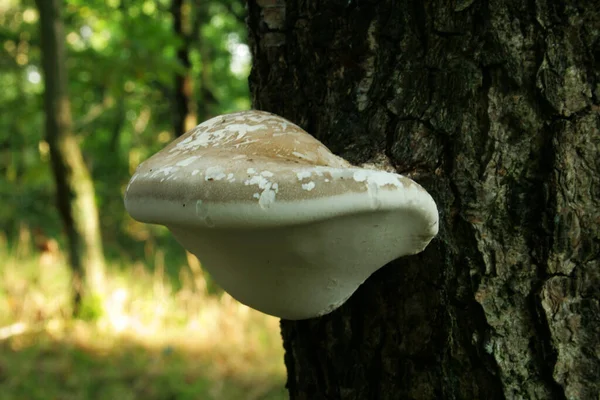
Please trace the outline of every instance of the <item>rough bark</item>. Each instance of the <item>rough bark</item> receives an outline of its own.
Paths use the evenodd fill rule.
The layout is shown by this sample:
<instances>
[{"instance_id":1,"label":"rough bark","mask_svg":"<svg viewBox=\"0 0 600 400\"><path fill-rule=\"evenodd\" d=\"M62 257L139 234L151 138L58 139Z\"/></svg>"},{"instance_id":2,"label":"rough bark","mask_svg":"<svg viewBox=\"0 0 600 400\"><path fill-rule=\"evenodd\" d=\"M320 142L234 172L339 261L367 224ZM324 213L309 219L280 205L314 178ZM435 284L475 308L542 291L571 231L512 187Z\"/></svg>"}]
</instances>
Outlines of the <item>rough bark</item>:
<instances>
[{"instance_id":1,"label":"rough bark","mask_svg":"<svg viewBox=\"0 0 600 400\"><path fill-rule=\"evenodd\" d=\"M35 0L40 16L40 28L42 59L42 68L45 80L44 104L46 117L45 124L45 135L50 149L51 163L56 186L57 206L61 216L68 241L69 261L73 274L73 285L75 312L76 314L82 298L87 294L93 295L102 291L104 278L104 262L94 187L76 138L72 132L72 119L67 87L68 79L65 61L64 26L61 18L62 0Z\"/></svg>"},{"instance_id":2,"label":"rough bark","mask_svg":"<svg viewBox=\"0 0 600 400\"><path fill-rule=\"evenodd\" d=\"M184 0L173 0L171 7L173 22L174 33L180 42L177 51L177 58L179 62L181 70L175 74L175 83L173 113L174 117L174 132L176 136L179 136L196 126L197 122L195 106L193 99L193 81L191 75L190 47L192 22L190 18L191 14L190 5Z\"/></svg>"},{"instance_id":3,"label":"rough bark","mask_svg":"<svg viewBox=\"0 0 600 400\"><path fill-rule=\"evenodd\" d=\"M254 108L271 111L293 120L349 161L394 169L417 180L432 194L440 210L440 233L424 253L393 262L370 277L341 309L319 319L281 322L291 399L593 399L600 393L600 69L600 11L596 0L374 1L249 0L249 27L254 63L250 80Z\"/></svg>"}]
</instances>

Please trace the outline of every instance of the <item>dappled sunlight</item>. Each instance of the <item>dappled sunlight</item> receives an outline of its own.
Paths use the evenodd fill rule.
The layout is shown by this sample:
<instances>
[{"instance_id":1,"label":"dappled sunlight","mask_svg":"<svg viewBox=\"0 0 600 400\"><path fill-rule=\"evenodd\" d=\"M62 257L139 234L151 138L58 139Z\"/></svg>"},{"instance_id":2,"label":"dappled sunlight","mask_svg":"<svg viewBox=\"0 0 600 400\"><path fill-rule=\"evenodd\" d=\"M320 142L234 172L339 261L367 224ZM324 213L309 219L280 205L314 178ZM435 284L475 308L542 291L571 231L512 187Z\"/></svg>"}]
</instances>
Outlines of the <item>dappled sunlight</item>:
<instances>
[{"instance_id":1,"label":"dappled sunlight","mask_svg":"<svg viewBox=\"0 0 600 400\"><path fill-rule=\"evenodd\" d=\"M261 369L261 363L255 361L251 370L241 370L250 364L233 364L222 354L212 352L208 354L175 346L169 347L145 346L132 339L118 336L103 336L79 320L60 335L48 332L29 333L16 336L0 342L0 370L4 399L92 398L145 399L187 398L192 399L237 399L241 400L264 399L287 399L281 376L273 373L254 372Z\"/></svg>"},{"instance_id":2,"label":"dappled sunlight","mask_svg":"<svg viewBox=\"0 0 600 400\"><path fill-rule=\"evenodd\" d=\"M251 65L242 2L173 3L173 7L148 1L125 3L121 1L89 2L77 0L61 2L0 0L0 24L6 33L0 42L7 61L0 66L0 101L6 111L0 119L0 227L0 398L4 400L89 399L93 398L136 399L285 399L283 353L278 321L239 304L214 284L194 256L185 253L165 227L134 223L123 207L124 186L138 165L200 119L251 107L247 79Z\"/></svg>"},{"instance_id":3,"label":"dappled sunlight","mask_svg":"<svg viewBox=\"0 0 600 400\"><path fill-rule=\"evenodd\" d=\"M7 346L12 351L0 357L0 378L10 379L10 370L3 369L3 363L13 365L21 357L32 357L28 352L38 352L40 357L60 360L64 363L73 363L63 359L82 351L87 357L102 358L98 362L108 369L115 368L115 355L129 352L143 364L135 374L168 375L173 373L168 365L162 364L176 357L180 374L189 374L191 380L202 379L216 398L261 398L267 393L277 393L276 398L284 398L285 371L278 319L260 313L241 304L225 293L216 295L208 293L206 281L198 265L184 268L180 272L181 288L174 289L165 275L160 262L154 271L149 271L140 263L130 266L108 266L105 292L100 303L84 303L84 314L94 318L74 320L70 318L69 271L61 253L50 264L44 255L31 251L26 234L11 252L6 246L0 246L0 258L6 260L0 269L0 346ZM223 394L236 387L242 388L240 396Z\"/></svg>"}]
</instances>

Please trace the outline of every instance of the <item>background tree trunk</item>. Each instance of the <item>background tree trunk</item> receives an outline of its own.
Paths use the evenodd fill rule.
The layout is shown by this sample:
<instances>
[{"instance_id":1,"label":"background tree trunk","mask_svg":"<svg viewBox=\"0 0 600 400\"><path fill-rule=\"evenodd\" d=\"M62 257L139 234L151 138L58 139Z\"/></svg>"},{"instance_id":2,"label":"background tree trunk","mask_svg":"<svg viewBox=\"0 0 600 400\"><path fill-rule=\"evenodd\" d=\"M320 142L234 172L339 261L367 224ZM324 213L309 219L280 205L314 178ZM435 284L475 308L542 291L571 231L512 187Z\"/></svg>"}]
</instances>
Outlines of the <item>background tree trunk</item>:
<instances>
[{"instance_id":1,"label":"background tree trunk","mask_svg":"<svg viewBox=\"0 0 600 400\"><path fill-rule=\"evenodd\" d=\"M173 110L174 118L174 132L175 136L179 136L191 129L197 125L197 121L193 96L193 81L191 75L190 46L192 27L191 15L192 15L190 4L184 0L173 0L171 7L174 31L180 42L177 52L177 58L179 61L181 69L175 76L175 85Z\"/></svg>"},{"instance_id":2,"label":"background tree trunk","mask_svg":"<svg viewBox=\"0 0 600 400\"><path fill-rule=\"evenodd\" d=\"M599 102L600 12L596 1L521 0L485 1L379 1L249 0L249 27L254 63L250 80L254 107L289 117L353 164L370 163L408 175L424 186L436 200L440 213L440 233L423 254L395 261L370 277L341 309L319 319L281 323L288 371L288 388L292 399L593 399L600 393L600 131Z\"/></svg>"},{"instance_id":3,"label":"background tree trunk","mask_svg":"<svg viewBox=\"0 0 600 400\"><path fill-rule=\"evenodd\" d=\"M218 108L218 100L215 96L212 83L213 79L212 63L213 61L213 49L210 42L204 36L202 28L210 23L210 16L208 10L210 3L204 0L194 0L194 12L196 48L200 57L200 70L197 77L198 89L195 94L198 96L198 105L197 110L200 121L205 121L215 116L215 113Z\"/></svg>"},{"instance_id":4,"label":"background tree trunk","mask_svg":"<svg viewBox=\"0 0 600 400\"><path fill-rule=\"evenodd\" d=\"M42 54L42 64L45 81L44 101L46 118L46 139L49 145L52 167L56 185L57 205L62 218L69 245L69 262L73 272L74 312L78 313L81 299L84 295L99 293L103 290L104 270L104 260L93 183L84 161L76 138L72 132L72 119L68 94L68 81L65 60L64 28L61 16L62 0L36 0L40 16L40 31Z\"/></svg>"}]
</instances>

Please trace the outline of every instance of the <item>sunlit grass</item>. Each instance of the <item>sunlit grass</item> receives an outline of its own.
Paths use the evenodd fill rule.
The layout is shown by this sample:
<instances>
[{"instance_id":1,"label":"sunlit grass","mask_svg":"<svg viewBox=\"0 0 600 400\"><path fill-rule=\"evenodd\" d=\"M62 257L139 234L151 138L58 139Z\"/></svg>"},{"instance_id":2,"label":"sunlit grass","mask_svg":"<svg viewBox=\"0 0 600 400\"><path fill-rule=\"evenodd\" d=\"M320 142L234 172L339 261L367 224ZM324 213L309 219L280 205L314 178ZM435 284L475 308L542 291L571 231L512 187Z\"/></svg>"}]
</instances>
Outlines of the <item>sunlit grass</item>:
<instances>
[{"instance_id":1,"label":"sunlit grass","mask_svg":"<svg viewBox=\"0 0 600 400\"><path fill-rule=\"evenodd\" d=\"M105 294L100 305L92 304L87 307L101 307L98 317L87 321L70 319L69 272L61 253L39 255L33 252L26 241L20 241L11 250L0 242L0 362L0 399L227 399L285 399L283 354L277 319L263 315L237 302L226 294L218 296L208 294L205 281L197 264L180 271L181 288L174 290L165 276L160 261L151 273L142 265L109 265Z\"/></svg>"}]
</instances>

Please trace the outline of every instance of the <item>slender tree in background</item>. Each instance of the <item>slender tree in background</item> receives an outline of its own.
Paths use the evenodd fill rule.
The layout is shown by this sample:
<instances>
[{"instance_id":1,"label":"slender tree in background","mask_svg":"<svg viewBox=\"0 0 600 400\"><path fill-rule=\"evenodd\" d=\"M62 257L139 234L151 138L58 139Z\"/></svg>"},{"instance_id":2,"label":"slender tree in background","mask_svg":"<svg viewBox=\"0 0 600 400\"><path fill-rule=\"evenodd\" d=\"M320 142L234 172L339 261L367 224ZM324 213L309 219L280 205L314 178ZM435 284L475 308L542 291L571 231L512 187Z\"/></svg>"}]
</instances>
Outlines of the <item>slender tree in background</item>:
<instances>
[{"instance_id":1,"label":"slender tree in background","mask_svg":"<svg viewBox=\"0 0 600 400\"><path fill-rule=\"evenodd\" d=\"M249 26L254 62L250 81L254 107L285 116L315 135L336 153L357 164L367 162L405 174L422 184L437 201L440 213L440 234L423 253L394 262L370 277L341 309L319 319L281 322L290 399L593 399L600 393L600 69L600 10L595 0L479 1L345 1L249 0Z\"/></svg>"},{"instance_id":2,"label":"slender tree in background","mask_svg":"<svg viewBox=\"0 0 600 400\"><path fill-rule=\"evenodd\" d=\"M199 89L197 93L199 97L198 102L198 108L199 120L203 121L212 118L215 112L219 107L218 101L214 94L211 86L212 66L211 60L213 51L211 47L211 43L203 36L202 27L210 22L210 16L208 10L209 2L202 0L194 0L194 15L196 27L196 44L200 57L200 72L198 75L198 83ZM222 3L227 5L227 2Z\"/></svg>"},{"instance_id":3,"label":"slender tree in background","mask_svg":"<svg viewBox=\"0 0 600 400\"><path fill-rule=\"evenodd\" d=\"M195 110L193 83L190 70L192 65L190 59L190 45L192 38L192 27L193 25L191 7L188 0L172 0L171 10L174 32L180 43L177 52L177 59L179 62L181 70L177 72L175 77L174 100L174 125L175 135L178 136L193 128L197 123L197 118Z\"/></svg>"},{"instance_id":4,"label":"slender tree in background","mask_svg":"<svg viewBox=\"0 0 600 400\"><path fill-rule=\"evenodd\" d=\"M85 164L78 142L72 131L72 120L69 97L67 92L68 80L65 59L64 27L61 17L62 0L35 0L40 16L40 35L42 54L42 67L45 80L44 102L46 119L46 140L49 146L52 167L56 185L57 204L68 240L69 261L73 275L74 311L78 312L83 295L93 295L103 290L104 263L97 208L95 202L95 194L92 180Z\"/></svg>"}]
</instances>

